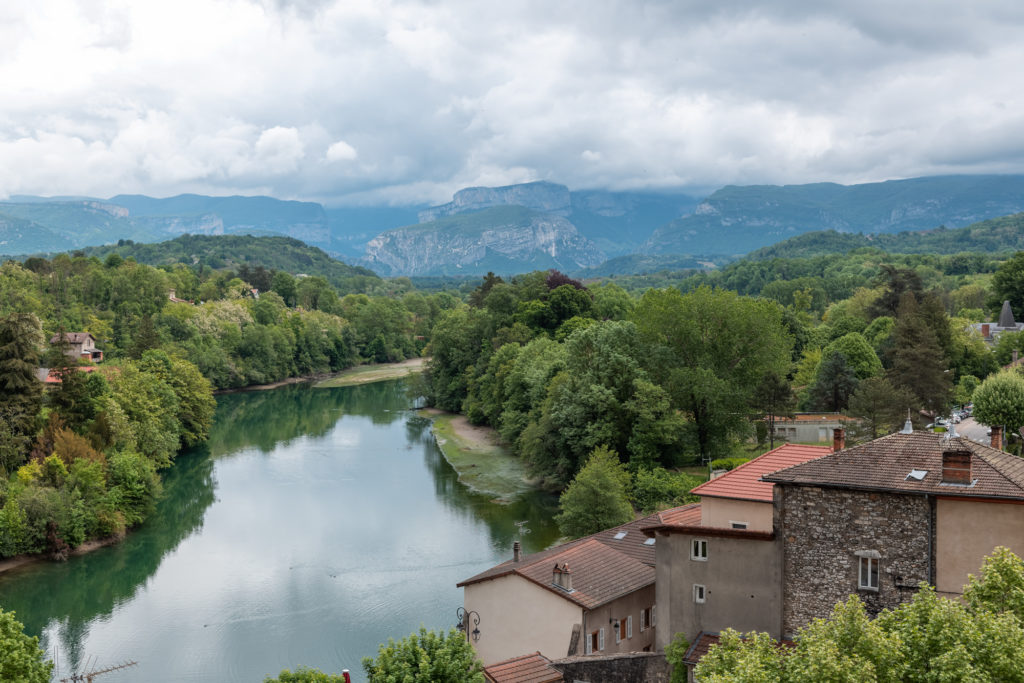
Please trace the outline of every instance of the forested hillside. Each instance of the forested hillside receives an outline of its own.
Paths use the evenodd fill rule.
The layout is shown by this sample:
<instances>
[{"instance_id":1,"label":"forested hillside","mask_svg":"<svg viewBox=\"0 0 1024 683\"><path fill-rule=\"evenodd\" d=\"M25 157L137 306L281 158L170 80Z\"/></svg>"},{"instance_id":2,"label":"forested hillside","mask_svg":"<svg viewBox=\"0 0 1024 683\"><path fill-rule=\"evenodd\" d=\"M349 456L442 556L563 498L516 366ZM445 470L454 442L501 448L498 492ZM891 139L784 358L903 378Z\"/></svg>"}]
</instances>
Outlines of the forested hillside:
<instances>
[{"instance_id":1,"label":"forested hillside","mask_svg":"<svg viewBox=\"0 0 1024 683\"><path fill-rule=\"evenodd\" d=\"M880 249L890 253L915 254L953 254L967 252L992 254L1007 253L1024 249L1024 213L1018 213L971 224L962 228L951 229L943 227L925 231L867 235L859 233L842 233L834 231L823 231L804 234L755 251L747 256L751 259L765 259L779 257L804 257L845 253L855 249L868 248Z\"/></svg>"}]
</instances>

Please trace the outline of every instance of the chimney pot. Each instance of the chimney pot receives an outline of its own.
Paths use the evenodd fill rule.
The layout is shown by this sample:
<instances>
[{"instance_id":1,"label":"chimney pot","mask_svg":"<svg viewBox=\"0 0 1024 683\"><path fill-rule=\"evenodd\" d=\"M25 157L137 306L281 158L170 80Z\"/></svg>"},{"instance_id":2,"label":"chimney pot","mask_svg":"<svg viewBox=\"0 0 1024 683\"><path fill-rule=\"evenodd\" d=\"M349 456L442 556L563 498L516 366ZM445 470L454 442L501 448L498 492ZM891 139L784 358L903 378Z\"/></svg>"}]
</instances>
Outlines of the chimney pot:
<instances>
[{"instance_id":1,"label":"chimney pot","mask_svg":"<svg viewBox=\"0 0 1024 683\"><path fill-rule=\"evenodd\" d=\"M843 427L833 429L833 452L837 452L845 448L845 431Z\"/></svg>"},{"instance_id":2,"label":"chimney pot","mask_svg":"<svg viewBox=\"0 0 1024 683\"><path fill-rule=\"evenodd\" d=\"M521 546L519 541L515 541L513 545L513 562L520 563L521 555Z\"/></svg>"},{"instance_id":3,"label":"chimney pot","mask_svg":"<svg viewBox=\"0 0 1024 683\"><path fill-rule=\"evenodd\" d=\"M942 482L949 484L969 485L972 481L971 470L971 463L972 453L963 449L962 451L945 451L942 455Z\"/></svg>"},{"instance_id":4,"label":"chimney pot","mask_svg":"<svg viewBox=\"0 0 1024 683\"><path fill-rule=\"evenodd\" d=\"M991 447L1002 451L1002 426L991 426Z\"/></svg>"}]
</instances>

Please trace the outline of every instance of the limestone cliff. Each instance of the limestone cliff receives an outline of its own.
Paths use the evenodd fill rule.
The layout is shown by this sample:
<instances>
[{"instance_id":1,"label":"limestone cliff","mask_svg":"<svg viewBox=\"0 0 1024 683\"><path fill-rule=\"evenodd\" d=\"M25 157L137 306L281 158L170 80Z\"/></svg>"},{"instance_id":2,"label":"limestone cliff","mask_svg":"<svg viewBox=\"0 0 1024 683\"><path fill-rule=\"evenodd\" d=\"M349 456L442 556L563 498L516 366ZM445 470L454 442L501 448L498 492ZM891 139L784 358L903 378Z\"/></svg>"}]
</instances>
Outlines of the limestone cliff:
<instances>
[{"instance_id":1,"label":"limestone cliff","mask_svg":"<svg viewBox=\"0 0 1024 683\"><path fill-rule=\"evenodd\" d=\"M565 216L571 211L571 196L567 186L541 181L494 188L482 187L467 188L456 192L451 203L429 208L419 212L419 223L426 223L457 214L498 206L515 205L542 212Z\"/></svg>"},{"instance_id":2,"label":"limestone cliff","mask_svg":"<svg viewBox=\"0 0 1024 683\"><path fill-rule=\"evenodd\" d=\"M384 232L369 242L367 249L367 264L377 272L395 275L461 274L477 274L493 270L501 272L518 272L546 268L573 269L602 262L604 255L593 243L580 235L573 224L559 216L530 210L521 206L500 206L468 214L461 214L422 224Z\"/></svg>"}]
</instances>

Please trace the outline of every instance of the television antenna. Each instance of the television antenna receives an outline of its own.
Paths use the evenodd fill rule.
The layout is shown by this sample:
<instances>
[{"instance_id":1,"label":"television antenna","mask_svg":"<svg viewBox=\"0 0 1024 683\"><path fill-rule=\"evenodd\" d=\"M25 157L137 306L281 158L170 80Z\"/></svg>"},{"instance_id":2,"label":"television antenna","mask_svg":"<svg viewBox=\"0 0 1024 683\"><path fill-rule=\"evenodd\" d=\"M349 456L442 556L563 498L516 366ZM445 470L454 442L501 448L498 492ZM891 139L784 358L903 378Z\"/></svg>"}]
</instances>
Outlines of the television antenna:
<instances>
[{"instance_id":1,"label":"television antenna","mask_svg":"<svg viewBox=\"0 0 1024 683\"><path fill-rule=\"evenodd\" d=\"M129 660L103 669L96 669L83 673L72 674L71 676L60 679L60 683L93 683L94 679L105 674L131 667L137 666L137 662Z\"/></svg>"},{"instance_id":2,"label":"television antenna","mask_svg":"<svg viewBox=\"0 0 1024 683\"><path fill-rule=\"evenodd\" d=\"M525 526L529 523L529 520L525 520L523 521L518 521L514 523L518 528L520 536L531 533L531 530Z\"/></svg>"}]
</instances>

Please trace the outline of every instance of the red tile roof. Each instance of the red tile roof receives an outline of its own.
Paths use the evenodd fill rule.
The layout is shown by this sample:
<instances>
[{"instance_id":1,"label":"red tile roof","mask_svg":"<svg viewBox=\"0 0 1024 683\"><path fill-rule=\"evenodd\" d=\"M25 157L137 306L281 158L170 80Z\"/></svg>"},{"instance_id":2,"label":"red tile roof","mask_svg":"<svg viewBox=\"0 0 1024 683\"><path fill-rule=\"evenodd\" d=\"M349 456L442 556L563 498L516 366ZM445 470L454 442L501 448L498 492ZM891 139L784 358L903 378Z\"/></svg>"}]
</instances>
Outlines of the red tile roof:
<instances>
[{"instance_id":1,"label":"red tile roof","mask_svg":"<svg viewBox=\"0 0 1024 683\"><path fill-rule=\"evenodd\" d=\"M694 488L691 492L696 495L764 502L772 502L772 484L761 480L762 476L827 455L832 452L830 447L793 444L787 443L745 463L726 473Z\"/></svg>"},{"instance_id":2,"label":"red tile roof","mask_svg":"<svg viewBox=\"0 0 1024 683\"><path fill-rule=\"evenodd\" d=\"M1024 460L999 450L958 437L947 439L945 434L920 431L908 434L896 433L764 476L766 481L784 484L798 484L867 490L930 494L944 496L1024 500ZM969 451L971 455L971 485L954 485L942 483L942 467L943 453L948 451ZM923 473L920 478L908 477L912 469Z\"/></svg>"},{"instance_id":3,"label":"red tile roof","mask_svg":"<svg viewBox=\"0 0 1024 683\"><path fill-rule=\"evenodd\" d=\"M658 515L659 523L663 525L682 526L699 526L701 523L701 507L699 503L696 503L664 511Z\"/></svg>"},{"instance_id":4,"label":"red tile roof","mask_svg":"<svg viewBox=\"0 0 1024 683\"><path fill-rule=\"evenodd\" d=\"M538 652L528 655L524 655L493 664L484 668L484 673L487 679L493 683L556 683L564 680L561 672L550 666L550 661Z\"/></svg>"},{"instance_id":5,"label":"red tile roof","mask_svg":"<svg viewBox=\"0 0 1024 683\"><path fill-rule=\"evenodd\" d=\"M48 371L48 372L44 382L47 384L58 384L62 382L56 370L52 369ZM75 369L79 372L90 373L99 369L95 366L79 366Z\"/></svg>"},{"instance_id":6,"label":"red tile roof","mask_svg":"<svg viewBox=\"0 0 1024 683\"><path fill-rule=\"evenodd\" d=\"M512 574L518 575L587 609L593 608L654 583L655 579L654 563L655 549L641 529L659 522L659 515L653 515L573 541L525 556L517 563L509 560L456 584L460 587ZM573 591L568 592L552 583L552 571L556 562L560 564L568 563L571 571ZM623 533L622 539L614 537Z\"/></svg>"}]
</instances>

